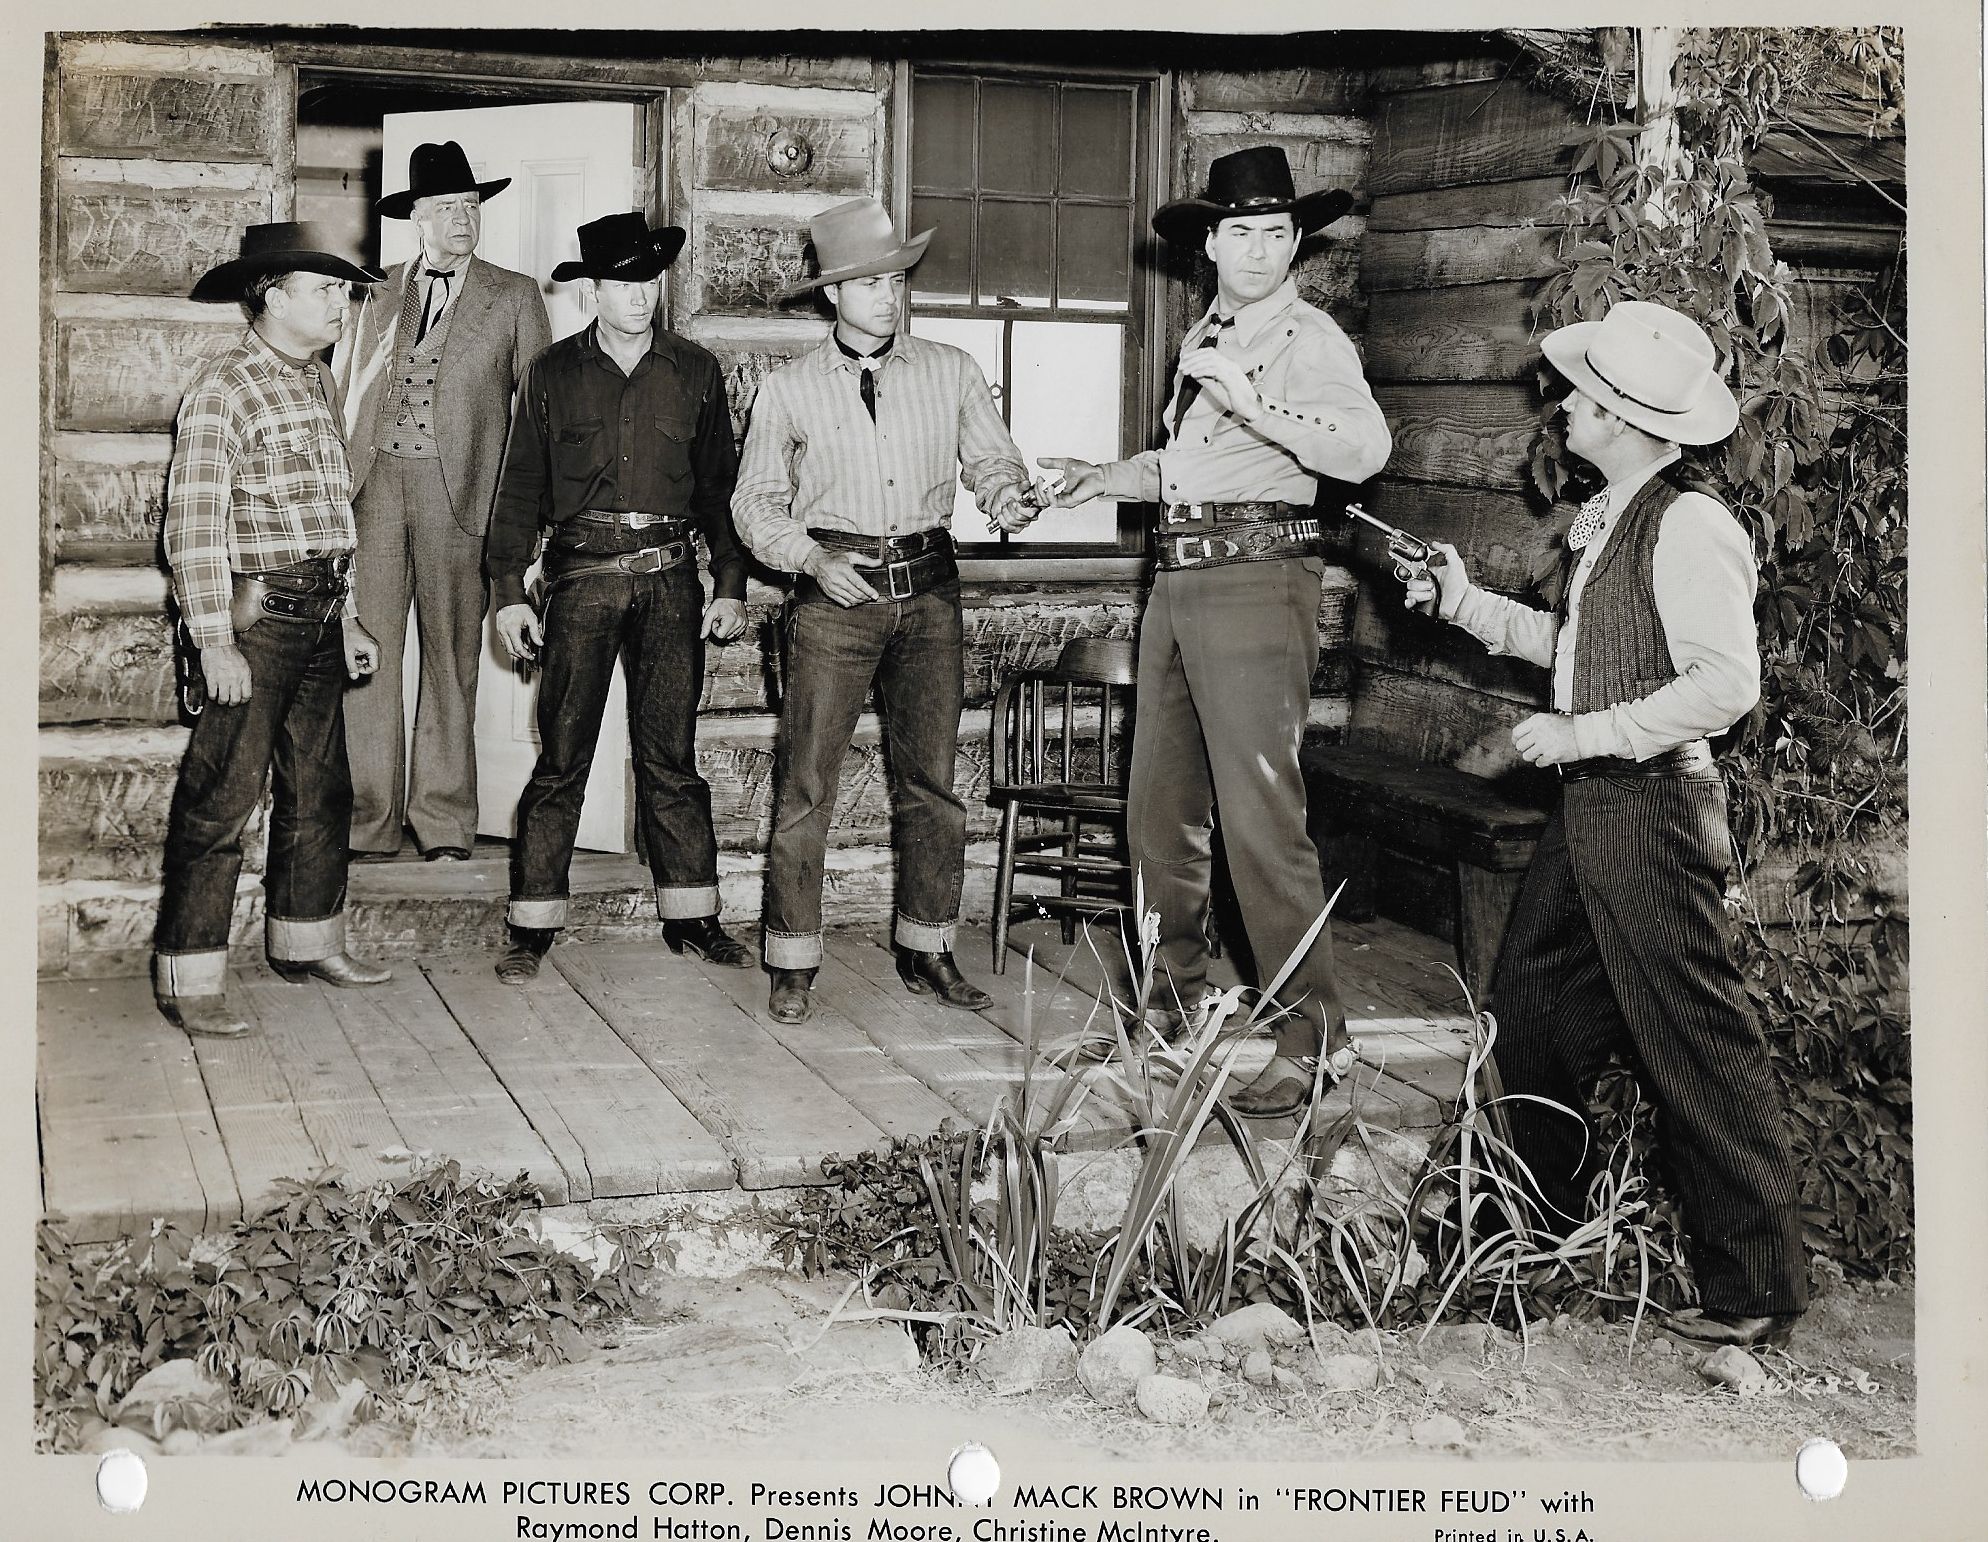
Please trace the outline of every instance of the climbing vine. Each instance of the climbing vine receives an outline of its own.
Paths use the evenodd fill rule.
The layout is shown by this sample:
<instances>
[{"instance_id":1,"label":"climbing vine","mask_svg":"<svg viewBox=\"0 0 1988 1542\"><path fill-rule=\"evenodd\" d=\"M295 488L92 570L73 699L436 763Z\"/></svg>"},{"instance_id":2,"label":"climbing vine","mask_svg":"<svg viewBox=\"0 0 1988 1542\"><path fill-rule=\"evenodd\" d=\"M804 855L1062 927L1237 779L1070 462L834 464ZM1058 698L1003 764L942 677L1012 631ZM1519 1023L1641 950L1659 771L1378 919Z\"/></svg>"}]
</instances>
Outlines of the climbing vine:
<instances>
[{"instance_id":1,"label":"climbing vine","mask_svg":"<svg viewBox=\"0 0 1988 1542\"><path fill-rule=\"evenodd\" d=\"M1594 122L1556 215L1563 224L1558 264L1534 302L1539 330L1597 318L1620 299L1656 300L1695 317L1720 349L1743 407L1737 432L1693 460L1753 537L1761 575L1757 611L1763 661L1763 697L1726 746L1725 765L1743 873L1772 856L1797 862L1792 917L1793 927L1748 929L1744 961L1750 990L1795 1098L1790 1128L1803 1174L1809 1241L1867 1269L1893 1269L1908 1260L1911 1235L1909 1045L1903 993L1906 928L1879 905L1863 919L1872 845L1900 839L1905 822L1906 638L1906 337L1902 247L1826 339L1804 338L1794 275L1770 250L1771 199L1751 182L1747 160L1771 130L1807 133L1791 114L1846 66L1861 82L1873 132L1896 125L1902 113L1902 50L1896 29L1723 29L1682 32L1673 72L1675 140L1661 141L1625 109ZM1584 469L1568 459L1557 413L1548 412L1532 451L1533 482L1550 501L1581 494ZM1566 390L1544 365L1540 385L1550 399Z\"/></svg>"}]
</instances>

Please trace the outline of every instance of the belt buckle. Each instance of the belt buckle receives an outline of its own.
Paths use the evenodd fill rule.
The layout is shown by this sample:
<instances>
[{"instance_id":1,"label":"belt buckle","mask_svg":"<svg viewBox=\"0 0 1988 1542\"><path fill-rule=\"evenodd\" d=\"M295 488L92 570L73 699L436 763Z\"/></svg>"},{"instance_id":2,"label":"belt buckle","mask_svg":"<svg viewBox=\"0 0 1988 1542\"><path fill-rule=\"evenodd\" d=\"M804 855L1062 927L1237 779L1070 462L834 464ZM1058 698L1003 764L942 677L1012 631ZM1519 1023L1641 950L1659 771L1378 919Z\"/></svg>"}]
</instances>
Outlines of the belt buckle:
<instances>
[{"instance_id":1,"label":"belt buckle","mask_svg":"<svg viewBox=\"0 0 1988 1542\"><path fill-rule=\"evenodd\" d=\"M623 557L620 561L623 570L630 575L656 573L662 571L662 547L649 547Z\"/></svg>"},{"instance_id":2,"label":"belt buckle","mask_svg":"<svg viewBox=\"0 0 1988 1542\"><path fill-rule=\"evenodd\" d=\"M913 597L914 593L909 571L915 559L905 559L888 563L886 569L889 597L895 601ZM900 574L903 587L900 592Z\"/></svg>"},{"instance_id":3,"label":"belt buckle","mask_svg":"<svg viewBox=\"0 0 1988 1542\"><path fill-rule=\"evenodd\" d=\"M1215 557L1212 539L1206 536L1176 536L1171 538L1174 543L1176 566L1190 567ZM1196 556L1190 554L1191 548L1201 548Z\"/></svg>"}]
</instances>

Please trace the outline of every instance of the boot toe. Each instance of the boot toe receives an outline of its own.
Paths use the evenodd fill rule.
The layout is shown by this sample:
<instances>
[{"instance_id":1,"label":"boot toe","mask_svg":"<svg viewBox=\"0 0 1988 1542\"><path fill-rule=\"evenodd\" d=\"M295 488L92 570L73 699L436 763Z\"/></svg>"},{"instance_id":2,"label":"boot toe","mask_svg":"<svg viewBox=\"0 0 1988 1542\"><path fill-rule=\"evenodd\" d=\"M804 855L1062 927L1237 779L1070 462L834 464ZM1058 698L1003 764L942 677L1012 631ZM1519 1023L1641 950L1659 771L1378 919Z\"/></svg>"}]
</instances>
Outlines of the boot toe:
<instances>
[{"instance_id":1,"label":"boot toe","mask_svg":"<svg viewBox=\"0 0 1988 1542\"><path fill-rule=\"evenodd\" d=\"M806 1021L812 1011L812 975L803 971L775 971L769 997L768 1014L776 1021L788 1024L797 1024Z\"/></svg>"}]
</instances>

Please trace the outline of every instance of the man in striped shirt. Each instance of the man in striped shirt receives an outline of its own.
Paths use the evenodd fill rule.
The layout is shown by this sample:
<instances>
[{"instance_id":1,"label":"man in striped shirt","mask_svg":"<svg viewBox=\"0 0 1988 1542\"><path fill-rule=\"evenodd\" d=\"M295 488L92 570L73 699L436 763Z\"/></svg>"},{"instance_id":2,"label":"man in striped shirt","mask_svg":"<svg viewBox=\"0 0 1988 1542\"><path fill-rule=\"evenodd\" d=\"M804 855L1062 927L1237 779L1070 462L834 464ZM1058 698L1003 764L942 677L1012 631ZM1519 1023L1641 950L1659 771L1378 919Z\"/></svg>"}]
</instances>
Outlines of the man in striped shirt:
<instances>
[{"instance_id":1,"label":"man in striped shirt","mask_svg":"<svg viewBox=\"0 0 1988 1542\"><path fill-rule=\"evenodd\" d=\"M889 740L897 866L896 942L899 974L907 988L963 1010L983 1010L992 999L964 979L952 957L963 877L965 810L952 785L963 690L963 644L959 582L948 522L960 480L993 523L1017 529L1031 514L1021 497L1030 480L976 363L958 349L903 334L908 270L922 256L933 231L900 243L887 212L874 200L855 200L823 212L810 227L822 272L804 289L822 289L835 310L835 326L821 346L768 376L757 395L732 509L740 536L762 562L801 575L788 616L786 685L776 771L776 812L767 866L764 956L772 977L769 1011L780 1022L803 1022L823 948L821 899L826 841L842 762L873 681Z\"/></svg>"},{"instance_id":2,"label":"man in striped shirt","mask_svg":"<svg viewBox=\"0 0 1988 1542\"><path fill-rule=\"evenodd\" d=\"M202 276L193 298L242 303L252 323L239 342L201 371L182 401L171 465L163 536L181 627L198 660L204 695L181 768L169 819L155 957L155 988L162 1013L195 1036L238 1037L249 1027L226 1003L228 940L242 858L242 834L275 770L264 892L267 957L286 978L352 986L384 982L390 971L349 957L345 947L346 832L351 800L341 710L344 683L373 671L378 647L358 621L348 579L354 536L351 477L326 371L317 355L342 332L351 282L376 283L381 276L325 251L307 226L276 224L249 227L239 256Z\"/></svg>"}]
</instances>

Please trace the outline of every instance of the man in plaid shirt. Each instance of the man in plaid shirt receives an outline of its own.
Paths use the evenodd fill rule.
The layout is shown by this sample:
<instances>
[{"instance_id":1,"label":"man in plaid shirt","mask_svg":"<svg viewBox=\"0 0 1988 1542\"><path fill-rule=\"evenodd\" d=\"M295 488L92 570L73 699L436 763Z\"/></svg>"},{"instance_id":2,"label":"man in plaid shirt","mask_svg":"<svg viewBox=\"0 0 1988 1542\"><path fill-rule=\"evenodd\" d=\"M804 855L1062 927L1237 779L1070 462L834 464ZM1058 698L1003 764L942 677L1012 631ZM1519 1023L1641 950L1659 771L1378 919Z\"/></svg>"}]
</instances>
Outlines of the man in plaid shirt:
<instances>
[{"instance_id":1,"label":"man in plaid shirt","mask_svg":"<svg viewBox=\"0 0 1988 1542\"><path fill-rule=\"evenodd\" d=\"M351 794L341 709L344 681L373 671L379 650L356 618L348 577L354 542L350 471L320 352L341 334L351 284L382 277L321 249L307 227L287 223L249 227L239 256L204 275L192 297L242 303L251 322L240 341L201 371L182 402L169 478L164 544L185 643L196 652L204 703L188 702L196 717L170 811L155 954L155 987L161 1011L190 1034L228 1039L250 1031L226 1000L228 940L242 858L242 834L275 770L265 878L266 950L273 967L293 982L312 976L342 987L382 983L391 972L347 955L343 907Z\"/></svg>"}]
</instances>

